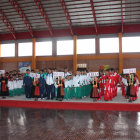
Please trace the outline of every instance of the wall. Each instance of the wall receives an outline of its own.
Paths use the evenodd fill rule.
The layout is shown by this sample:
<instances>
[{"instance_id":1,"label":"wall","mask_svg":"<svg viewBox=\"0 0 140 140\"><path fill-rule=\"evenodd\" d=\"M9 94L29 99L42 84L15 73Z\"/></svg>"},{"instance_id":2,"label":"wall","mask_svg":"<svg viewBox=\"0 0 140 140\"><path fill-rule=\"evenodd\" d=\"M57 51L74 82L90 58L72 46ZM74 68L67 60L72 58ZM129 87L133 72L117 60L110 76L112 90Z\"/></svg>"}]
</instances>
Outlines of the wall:
<instances>
[{"instance_id":1,"label":"wall","mask_svg":"<svg viewBox=\"0 0 140 140\"><path fill-rule=\"evenodd\" d=\"M97 37L95 42L96 46L96 54L88 55L78 55L77 59L77 63L86 63L88 67L89 70L97 71L101 65L110 65L110 66L115 68L119 68L119 55L117 54L99 54L99 40ZM53 56L49 57L37 57L36 68L41 69L52 67L54 68L54 67L61 70L62 69L65 67L68 67L68 69L73 70L73 56L56 56L56 40L54 37L53 42ZM28 62L32 61L32 58L30 57L19 58L18 55L18 45L16 42L16 54L15 58L0 58L1 64L1 69L5 69L7 71L18 69L18 62ZM140 71L140 53L133 53L129 54L122 54L123 56L123 68L131 68L133 67Z\"/></svg>"}]
</instances>

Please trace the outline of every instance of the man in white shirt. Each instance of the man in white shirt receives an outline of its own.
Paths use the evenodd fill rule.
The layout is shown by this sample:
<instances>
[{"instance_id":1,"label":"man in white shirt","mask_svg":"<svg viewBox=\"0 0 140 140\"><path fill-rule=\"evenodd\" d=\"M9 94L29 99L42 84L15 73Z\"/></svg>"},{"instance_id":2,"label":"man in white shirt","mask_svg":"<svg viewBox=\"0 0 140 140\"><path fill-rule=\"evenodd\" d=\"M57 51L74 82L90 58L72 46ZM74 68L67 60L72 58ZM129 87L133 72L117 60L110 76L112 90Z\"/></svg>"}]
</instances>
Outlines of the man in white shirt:
<instances>
[{"instance_id":1,"label":"man in white shirt","mask_svg":"<svg viewBox=\"0 0 140 140\"><path fill-rule=\"evenodd\" d=\"M49 67L48 72L48 73L46 77L46 81L47 87L46 85L47 97L48 101L50 99L50 95L51 95L51 99L53 99L55 95L54 96L53 90L54 84L53 77L53 73L52 75L51 70Z\"/></svg>"}]
</instances>

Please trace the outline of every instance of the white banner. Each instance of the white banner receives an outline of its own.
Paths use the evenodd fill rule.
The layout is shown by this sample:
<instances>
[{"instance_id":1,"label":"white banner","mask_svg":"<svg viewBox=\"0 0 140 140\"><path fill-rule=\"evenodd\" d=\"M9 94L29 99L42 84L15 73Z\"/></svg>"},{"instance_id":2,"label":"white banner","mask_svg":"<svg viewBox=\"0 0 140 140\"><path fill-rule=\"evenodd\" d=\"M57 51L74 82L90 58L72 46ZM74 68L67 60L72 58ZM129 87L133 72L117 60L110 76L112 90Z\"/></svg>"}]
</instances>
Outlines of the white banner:
<instances>
[{"instance_id":1,"label":"white banner","mask_svg":"<svg viewBox=\"0 0 140 140\"><path fill-rule=\"evenodd\" d=\"M128 69L123 69L123 74L124 74L136 73L136 68L132 68Z\"/></svg>"},{"instance_id":2,"label":"white banner","mask_svg":"<svg viewBox=\"0 0 140 140\"><path fill-rule=\"evenodd\" d=\"M5 70L0 70L0 74L5 74Z\"/></svg>"},{"instance_id":3,"label":"white banner","mask_svg":"<svg viewBox=\"0 0 140 140\"><path fill-rule=\"evenodd\" d=\"M40 74L34 73L30 73L30 77L36 78L40 78Z\"/></svg>"},{"instance_id":4,"label":"white banner","mask_svg":"<svg viewBox=\"0 0 140 140\"><path fill-rule=\"evenodd\" d=\"M64 72L53 72L53 77L57 77L61 76L63 79L64 75Z\"/></svg>"},{"instance_id":5,"label":"white banner","mask_svg":"<svg viewBox=\"0 0 140 140\"><path fill-rule=\"evenodd\" d=\"M97 76L95 77L99 76L99 72L90 72L86 74L88 75L86 76L90 77L94 77Z\"/></svg>"}]
</instances>

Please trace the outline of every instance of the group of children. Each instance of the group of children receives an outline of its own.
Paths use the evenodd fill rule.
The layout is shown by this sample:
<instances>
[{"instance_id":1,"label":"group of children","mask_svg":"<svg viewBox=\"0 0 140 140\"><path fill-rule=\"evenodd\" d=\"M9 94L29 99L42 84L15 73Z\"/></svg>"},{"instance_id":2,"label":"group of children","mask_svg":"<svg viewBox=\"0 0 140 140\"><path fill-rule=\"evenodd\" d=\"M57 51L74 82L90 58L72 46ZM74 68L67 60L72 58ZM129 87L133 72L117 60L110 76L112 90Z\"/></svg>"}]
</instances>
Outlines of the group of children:
<instances>
[{"instance_id":1,"label":"group of children","mask_svg":"<svg viewBox=\"0 0 140 140\"><path fill-rule=\"evenodd\" d=\"M118 70L112 69L114 68L109 68L105 70L99 70L99 75L97 76L92 77L88 76L87 71L85 68L78 68L75 75L74 76L71 72L70 73L66 67L64 70L64 77L60 76L56 77L52 74L58 70L54 69L50 69L50 67L47 71L45 70L36 70L36 73L40 74L40 78L34 78L30 76L30 70L28 69L26 70L26 74L22 74L18 71L12 71L8 73L3 74L0 79L1 88L1 92L0 95L4 97L7 96L13 96L18 95L25 94L26 98L27 99L34 98L37 102L38 98L43 99L47 99L47 100L51 99L55 99L61 101L64 99L67 100L74 98L79 99L89 96L95 101L101 100L101 97L104 96L104 100L107 101L111 100L115 97L117 96L117 89L118 85L120 85L122 89L122 95L131 102L137 99L137 95L139 84L138 80L135 74L124 75L124 74L119 75L117 71Z\"/></svg>"},{"instance_id":2,"label":"group of children","mask_svg":"<svg viewBox=\"0 0 140 140\"><path fill-rule=\"evenodd\" d=\"M104 100L107 101L112 100L116 95L117 97L117 88L119 81L119 77L120 77L117 71L116 71L112 68L110 69L106 69L105 71L101 70L99 71L99 75L98 77L94 77L93 80L92 84L93 84L92 96L90 97L94 98L94 101L101 100L101 96L104 96Z\"/></svg>"},{"instance_id":3,"label":"group of children","mask_svg":"<svg viewBox=\"0 0 140 140\"><path fill-rule=\"evenodd\" d=\"M137 95L139 88L139 82L137 77L136 74L122 74L120 78L121 80L121 84L120 82L122 89L122 96L123 96L127 99L129 99L129 102L135 101L138 97Z\"/></svg>"},{"instance_id":4,"label":"group of children","mask_svg":"<svg viewBox=\"0 0 140 140\"><path fill-rule=\"evenodd\" d=\"M23 80L24 74L20 74L20 72L18 71L11 71L8 73L7 71L5 74L1 74L0 77L0 86L1 84L0 89L1 92L0 95L4 98L7 96L12 96L10 97L18 95L24 95L25 93L23 85Z\"/></svg>"}]
</instances>

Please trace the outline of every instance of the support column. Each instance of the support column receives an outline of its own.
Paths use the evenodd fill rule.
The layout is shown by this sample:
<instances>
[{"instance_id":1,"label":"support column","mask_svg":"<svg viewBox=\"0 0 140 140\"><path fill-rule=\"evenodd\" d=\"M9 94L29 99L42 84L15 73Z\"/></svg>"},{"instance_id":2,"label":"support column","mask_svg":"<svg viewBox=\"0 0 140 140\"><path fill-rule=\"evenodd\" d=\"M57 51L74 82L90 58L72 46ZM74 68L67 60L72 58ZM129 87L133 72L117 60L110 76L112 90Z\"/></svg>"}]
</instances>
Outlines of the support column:
<instances>
[{"instance_id":1,"label":"support column","mask_svg":"<svg viewBox=\"0 0 140 140\"><path fill-rule=\"evenodd\" d=\"M76 74L77 66L77 36L74 35L73 37L74 43L74 47L73 60L73 73Z\"/></svg>"},{"instance_id":2,"label":"support column","mask_svg":"<svg viewBox=\"0 0 140 140\"><path fill-rule=\"evenodd\" d=\"M15 42L15 57L18 58L18 42ZM19 62L17 62L17 71L19 68Z\"/></svg>"},{"instance_id":3,"label":"support column","mask_svg":"<svg viewBox=\"0 0 140 140\"><path fill-rule=\"evenodd\" d=\"M100 48L99 45L100 47L99 42L99 37L96 37L95 40L95 54L98 55L100 54Z\"/></svg>"},{"instance_id":4,"label":"support column","mask_svg":"<svg viewBox=\"0 0 140 140\"><path fill-rule=\"evenodd\" d=\"M57 56L57 43L56 39L53 39L52 42L52 56Z\"/></svg>"},{"instance_id":5,"label":"support column","mask_svg":"<svg viewBox=\"0 0 140 140\"><path fill-rule=\"evenodd\" d=\"M32 41L33 48L32 59L32 68L35 72L36 70L36 38L33 38Z\"/></svg>"},{"instance_id":6,"label":"support column","mask_svg":"<svg viewBox=\"0 0 140 140\"><path fill-rule=\"evenodd\" d=\"M123 67L123 61L122 48L122 33L119 33L119 73L122 73Z\"/></svg>"},{"instance_id":7,"label":"support column","mask_svg":"<svg viewBox=\"0 0 140 140\"><path fill-rule=\"evenodd\" d=\"M57 56L57 42L55 38L53 38L52 41L52 56L55 57ZM56 68L56 61L53 61L53 67Z\"/></svg>"}]
</instances>

